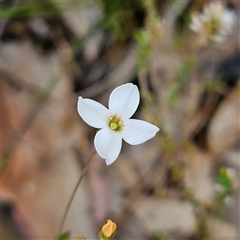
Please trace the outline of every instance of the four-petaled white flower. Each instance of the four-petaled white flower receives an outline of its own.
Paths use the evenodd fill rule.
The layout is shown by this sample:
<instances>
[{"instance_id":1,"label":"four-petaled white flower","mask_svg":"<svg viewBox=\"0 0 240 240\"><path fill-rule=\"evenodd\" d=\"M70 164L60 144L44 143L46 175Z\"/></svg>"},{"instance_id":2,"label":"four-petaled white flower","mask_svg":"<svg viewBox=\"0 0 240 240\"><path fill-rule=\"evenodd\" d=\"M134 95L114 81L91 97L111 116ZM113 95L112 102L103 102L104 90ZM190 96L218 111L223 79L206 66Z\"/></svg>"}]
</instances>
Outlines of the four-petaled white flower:
<instances>
[{"instance_id":1,"label":"four-petaled white flower","mask_svg":"<svg viewBox=\"0 0 240 240\"><path fill-rule=\"evenodd\" d=\"M193 31L197 32L201 35L200 37L204 40L210 40L218 42L222 42L227 35L231 33L232 30L237 18L235 12L229 9L224 6L223 2L219 1L213 1L215 2L211 2L204 7L202 12L201 13L197 12L193 12L191 16L191 20L190 27Z\"/></svg>"},{"instance_id":2,"label":"four-petaled white flower","mask_svg":"<svg viewBox=\"0 0 240 240\"><path fill-rule=\"evenodd\" d=\"M131 83L126 83L114 89L110 96L108 105L109 109L97 102L93 100L80 97L78 99L78 113L87 124L95 128L101 129L96 134L94 140L94 144L97 152L101 157L105 159L107 165L111 164L118 158L122 145L122 139L132 145L140 144L154 137L159 130L159 128L152 124L142 120L130 119L135 112L139 104L140 98L138 87Z\"/></svg>"}]
</instances>

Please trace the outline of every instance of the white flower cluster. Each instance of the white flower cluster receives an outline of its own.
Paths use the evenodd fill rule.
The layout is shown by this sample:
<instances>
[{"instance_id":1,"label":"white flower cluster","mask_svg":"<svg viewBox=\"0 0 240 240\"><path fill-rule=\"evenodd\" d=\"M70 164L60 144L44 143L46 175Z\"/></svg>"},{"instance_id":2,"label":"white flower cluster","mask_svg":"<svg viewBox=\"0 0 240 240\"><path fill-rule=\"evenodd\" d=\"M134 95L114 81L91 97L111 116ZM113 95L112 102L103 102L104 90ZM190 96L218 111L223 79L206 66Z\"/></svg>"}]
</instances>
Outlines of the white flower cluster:
<instances>
[{"instance_id":1,"label":"white flower cluster","mask_svg":"<svg viewBox=\"0 0 240 240\"><path fill-rule=\"evenodd\" d=\"M78 99L78 113L86 123L95 128L101 129L96 134L94 140L94 144L97 152L101 157L105 159L107 165L112 164L117 158L120 152L122 145L122 139L132 145L140 144L154 137L159 130L159 128L152 124L142 120L130 119L136 110L139 104L140 98L138 87L130 83L126 83L114 89L110 96L108 105L109 109L97 102L93 100L80 97Z\"/></svg>"},{"instance_id":2,"label":"white flower cluster","mask_svg":"<svg viewBox=\"0 0 240 240\"><path fill-rule=\"evenodd\" d=\"M237 17L234 11L229 9L225 7L222 1L214 1L209 3L209 4L204 6L204 8L202 12L193 12L191 16L191 20L190 27L195 32L199 33L204 40L210 40L218 42L222 42L225 38L226 36L230 34L233 29L235 23L237 19Z\"/></svg>"}]
</instances>

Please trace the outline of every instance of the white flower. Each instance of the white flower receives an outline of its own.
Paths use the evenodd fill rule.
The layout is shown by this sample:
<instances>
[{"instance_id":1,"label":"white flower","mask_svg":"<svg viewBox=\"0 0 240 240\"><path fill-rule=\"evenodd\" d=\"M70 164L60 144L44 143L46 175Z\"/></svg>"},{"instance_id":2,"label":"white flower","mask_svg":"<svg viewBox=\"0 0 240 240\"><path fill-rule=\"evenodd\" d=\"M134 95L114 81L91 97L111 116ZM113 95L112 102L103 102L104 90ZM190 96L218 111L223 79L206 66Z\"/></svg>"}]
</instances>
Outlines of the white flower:
<instances>
[{"instance_id":1,"label":"white flower","mask_svg":"<svg viewBox=\"0 0 240 240\"><path fill-rule=\"evenodd\" d=\"M108 105L109 109L97 102L93 100L80 97L78 99L78 113L87 124L95 128L101 129L96 134L94 140L94 144L97 152L101 157L105 159L107 165L111 164L118 158L122 145L122 138L128 143L132 145L140 144L154 137L159 130L159 128L152 124L145 121L134 119L130 119L138 107L140 99L140 95L137 86L130 83L127 83L114 89L110 96Z\"/></svg>"},{"instance_id":2,"label":"white flower","mask_svg":"<svg viewBox=\"0 0 240 240\"><path fill-rule=\"evenodd\" d=\"M232 11L226 8L221 1L217 1L215 2L211 2L207 5L203 9L202 13L194 12L192 13L191 18L190 28L194 31L200 33L202 38L203 38L219 42L223 41L226 36L231 33L232 30L237 18L235 13Z\"/></svg>"}]
</instances>

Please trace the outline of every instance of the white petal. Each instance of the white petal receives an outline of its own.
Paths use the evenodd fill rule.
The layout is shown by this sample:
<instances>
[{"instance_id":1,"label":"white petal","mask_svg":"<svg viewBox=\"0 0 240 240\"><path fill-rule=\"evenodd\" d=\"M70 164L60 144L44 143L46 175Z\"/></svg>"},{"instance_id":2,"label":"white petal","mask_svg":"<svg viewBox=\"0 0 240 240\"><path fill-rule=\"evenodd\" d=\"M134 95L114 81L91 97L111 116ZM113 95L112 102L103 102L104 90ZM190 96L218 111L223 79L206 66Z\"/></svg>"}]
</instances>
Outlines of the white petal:
<instances>
[{"instance_id":1,"label":"white petal","mask_svg":"<svg viewBox=\"0 0 240 240\"><path fill-rule=\"evenodd\" d=\"M109 110L110 110L112 114L116 114L124 118L130 118L134 113L139 105L140 97L139 91L137 86L131 83L127 83L120 86L114 89L110 96L109 101Z\"/></svg>"},{"instance_id":2,"label":"white petal","mask_svg":"<svg viewBox=\"0 0 240 240\"><path fill-rule=\"evenodd\" d=\"M191 16L191 20L190 27L193 31L197 32L201 30L200 29L204 26L202 26L202 23L200 19L199 14L195 12L195 14L194 12Z\"/></svg>"},{"instance_id":3,"label":"white petal","mask_svg":"<svg viewBox=\"0 0 240 240\"><path fill-rule=\"evenodd\" d=\"M121 133L124 140L128 143L132 145L135 145L140 144L154 137L155 135L159 130L159 128L152 124L148 122L141 120L134 119L130 119L124 122L125 125L124 128Z\"/></svg>"},{"instance_id":4,"label":"white petal","mask_svg":"<svg viewBox=\"0 0 240 240\"><path fill-rule=\"evenodd\" d=\"M235 23L237 19L235 13L233 11L229 10L225 10L222 16L222 31L226 33L226 34L231 33L233 26L234 28L234 23Z\"/></svg>"},{"instance_id":5,"label":"white petal","mask_svg":"<svg viewBox=\"0 0 240 240\"><path fill-rule=\"evenodd\" d=\"M108 127L106 127L98 131L94 139L94 143L96 150L101 157L105 159L107 165L109 165L113 163L117 158L119 155L122 145L122 138L120 134L113 131Z\"/></svg>"},{"instance_id":6,"label":"white petal","mask_svg":"<svg viewBox=\"0 0 240 240\"><path fill-rule=\"evenodd\" d=\"M93 100L89 99L85 99L81 97L79 97L78 100L78 107L77 105L79 115L80 115L85 122L91 126L97 128L101 128L107 125L108 118L110 114L109 110L106 107L99 103Z\"/></svg>"}]
</instances>

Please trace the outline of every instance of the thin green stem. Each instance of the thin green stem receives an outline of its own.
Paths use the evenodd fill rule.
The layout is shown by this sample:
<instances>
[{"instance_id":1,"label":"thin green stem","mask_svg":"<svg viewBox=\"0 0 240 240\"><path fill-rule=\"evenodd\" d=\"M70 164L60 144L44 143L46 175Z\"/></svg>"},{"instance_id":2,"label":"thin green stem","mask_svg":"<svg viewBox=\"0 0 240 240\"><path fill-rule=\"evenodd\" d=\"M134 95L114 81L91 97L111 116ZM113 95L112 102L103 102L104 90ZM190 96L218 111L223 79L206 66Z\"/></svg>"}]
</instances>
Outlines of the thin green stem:
<instances>
[{"instance_id":1,"label":"thin green stem","mask_svg":"<svg viewBox=\"0 0 240 240\"><path fill-rule=\"evenodd\" d=\"M60 226L59 231L59 235L61 234L65 221L71 205L78 188L88 167L90 163L96 154L97 153L95 149L87 161L82 172L76 185L75 186L75 187L68 202L67 206L64 213Z\"/></svg>"}]
</instances>

